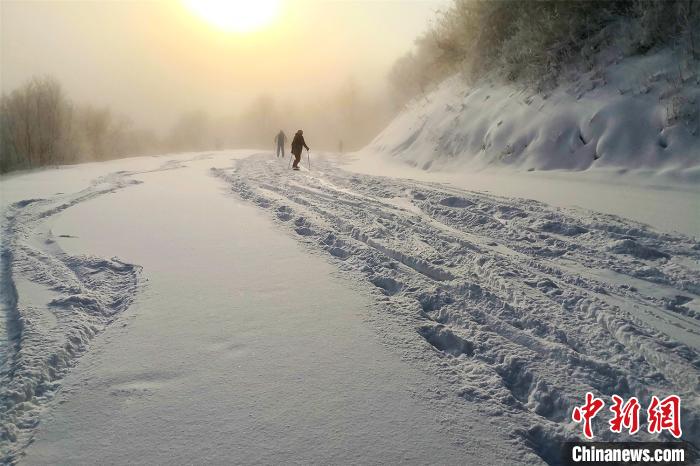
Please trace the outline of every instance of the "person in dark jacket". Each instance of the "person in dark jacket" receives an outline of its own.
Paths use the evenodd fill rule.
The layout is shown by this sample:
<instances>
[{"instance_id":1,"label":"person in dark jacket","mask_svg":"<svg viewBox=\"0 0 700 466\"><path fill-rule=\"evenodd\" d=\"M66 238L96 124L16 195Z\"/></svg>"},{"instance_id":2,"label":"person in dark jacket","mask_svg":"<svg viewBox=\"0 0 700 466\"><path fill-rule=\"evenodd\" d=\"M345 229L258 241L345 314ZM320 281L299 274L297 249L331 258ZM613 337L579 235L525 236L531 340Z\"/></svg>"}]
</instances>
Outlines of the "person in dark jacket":
<instances>
[{"instance_id":1,"label":"person in dark jacket","mask_svg":"<svg viewBox=\"0 0 700 466\"><path fill-rule=\"evenodd\" d=\"M280 131L275 137L275 141L277 145L277 152L276 150L277 157L280 157L280 152L283 159L285 154L284 151L284 146L288 138L287 137L285 133L281 130Z\"/></svg>"},{"instance_id":2,"label":"person in dark jacket","mask_svg":"<svg viewBox=\"0 0 700 466\"><path fill-rule=\"evenodd\" d=\"M299 169L298 165L301 159L302 148L306 148L308 152L309 148L305 142L302 130L298 130L295 135L292 142L291 147L291 151L295 158L292 169L298 170Z\"/></svg>"}]
</instances>

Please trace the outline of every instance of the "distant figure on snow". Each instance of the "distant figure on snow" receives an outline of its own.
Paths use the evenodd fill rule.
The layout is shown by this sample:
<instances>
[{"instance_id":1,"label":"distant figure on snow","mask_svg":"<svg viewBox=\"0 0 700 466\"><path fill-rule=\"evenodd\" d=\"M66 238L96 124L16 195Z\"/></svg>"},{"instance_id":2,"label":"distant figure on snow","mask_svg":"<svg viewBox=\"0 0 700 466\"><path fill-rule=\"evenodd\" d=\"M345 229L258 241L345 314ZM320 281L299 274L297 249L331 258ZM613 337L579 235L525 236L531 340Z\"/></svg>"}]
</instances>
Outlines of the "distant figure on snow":
<instances>
[{"instance_id":1,"label":"distant figure on snow","mask_svg":"<svg viewBox=\"0 0 700 466\"><path fill-rule=\"evenodd\" d=\"M339 140L339 153L342 154L343 152L343 141L341 140Z\"/></svg>"},{"instance_id":2,"label":"distant figure on snow","mask_svg":"<svg viewBox=\"0 0 700 466\"><path fill-rule=\"evenodd\" d=\"M298 130L295 135L291 145L291 151L295 158L292 169L298 170L299 169L298 165L301 159L302 147L304 147L308 152L309 148L306 144L304 139L302 130Z\"/></svg>"},{"instance_id":3,"label":"distant figure on snow","mask_svg":"<svg viewBox=\"0 0 700 466\"><path fill-rule=\"evenodd\" d=\"M285 154L284 151L284 146L288 138L287 137L285 133L281 130L280 131L275 137L275 141L277 144L277 148L276 153L277 157L280 157L280 152L283 159Z\"/></svg>"}]
</instances>

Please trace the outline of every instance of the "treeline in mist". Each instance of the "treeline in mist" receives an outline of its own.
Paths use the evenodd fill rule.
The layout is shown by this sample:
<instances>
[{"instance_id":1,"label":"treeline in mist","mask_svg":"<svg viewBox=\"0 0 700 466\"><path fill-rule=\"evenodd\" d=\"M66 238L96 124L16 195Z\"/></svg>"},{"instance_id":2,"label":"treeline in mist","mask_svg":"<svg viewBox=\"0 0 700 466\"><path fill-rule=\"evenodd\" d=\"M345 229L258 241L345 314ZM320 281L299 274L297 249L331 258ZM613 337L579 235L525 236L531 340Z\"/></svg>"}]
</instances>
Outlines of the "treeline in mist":
<instances>
[{"instance_id":1,"label":"treeline in mist","mask_svg":"<svg viewBox=\"0 0 700 466\"><path fill-rule=\"evenodd\" d=\"M469 79L474 80L487 75L494 75L508 81L518 81L540 89L554 85L566 65L594 66L596 54L605 47L614 45L625 55L642 54L657 46L675 45L687 63L696 64L700 58L700 0L573 0L569 1L551 0L455 0L451 7L439 13L432 28L416 40L414 50L397 60L389 76L395 98L405 101L425 93L433 86L451 74L462 72Z\"/></svg>"},{"instance_id":2,"label":"treeline in mist","mask_svg":"<svg viewBox=\"0 0 700 466\"><path fill-rule=\"evenodd\" d=\"M116 114L108 108L74 104L66 95L58 81L51 77L36 77L0 99L0 172L54 165L105 160L118 157L174 152L242 148L272 149L274 137L281 128L291 138L297 129L304 129L309 144L315 149L337 151L355 150L364 146L380 131L390 118L394 108L385 96L372 96L351 79L334 93L304 103L278 102L272 96L262 95L249 105L224 117L213 117L204 110L187 112L177 118L171 129L160 136L149 130L135 127L128 118Z\"/></svg>"},{"instance_id":3,"label":"treeline in mist","mask_svg":"<svg viewBox=\"0 0 700 466\"><path fill-rule=\"evenodd\" d=\"M0 172L44 166L96 160L104 160L127 154L133 155L149 153L158 147L158 141L153 132L134 128L127 118L115 115L110 109L74 105L64 93L59 82L51 77L37 77L31 79L19 88L0 98Z\"/></svg>"},{"instance_id":4,"label":"treeline in mist","mask_svg":"<svg viewBox=\"0 0 700 466\"><path fill-rule=\"evenodd\" d=\"M203 150L211 147L218 148L250 148L269 149L273 147L273 138L282 129L290 139L298 129L302 129L310 146L317 150L337 151L342 147L343 151L355 150L365 146L386 125L393 114L394 108L385 95L375 96L364 90L351 78L336 92L299 103L287 101L279 101L270 95L260 95L249 105L227 116L216 118L209 117L203 110L184 114L175 125L168 139L172 144L172 149L183 150Z\"/></svg>"}]
</instances>

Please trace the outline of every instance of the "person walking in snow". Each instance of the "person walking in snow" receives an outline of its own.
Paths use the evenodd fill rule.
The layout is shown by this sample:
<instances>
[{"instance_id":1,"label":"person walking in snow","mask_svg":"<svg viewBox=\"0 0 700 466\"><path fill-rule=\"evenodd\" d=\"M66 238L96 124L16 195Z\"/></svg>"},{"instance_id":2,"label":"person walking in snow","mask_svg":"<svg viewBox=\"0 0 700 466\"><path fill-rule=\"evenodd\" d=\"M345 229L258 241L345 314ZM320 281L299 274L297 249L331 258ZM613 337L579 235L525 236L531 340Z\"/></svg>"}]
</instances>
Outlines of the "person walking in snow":
<instances>
[{"instance_id":1,"label":"person walking in snow","mask_svg":"<svg viewBox=\"0 0 700 466\"><path fill-rule=\"evenodd\" d=\"M301 159L302 148L306 148L308 152L309 148L305 142L302 130L298 130L295 135L292 142L291 147L291 151L295 158L292 168L299 171L298 165Z\"/></svg>"},{"instance_id":2,"label":"person walking in snow","mask_svg":"<svg viewBox=\"0 0 700 466\"><path fill-rule=\"evenodd\" d=\"M283 159L285 154L284 151L284 145L288 139L285 133L281 130L280 131L275 137L275 141L277 144L277 148L276 153L277 157L280 157L280 152Z\"/></svg>"}]
</instances>

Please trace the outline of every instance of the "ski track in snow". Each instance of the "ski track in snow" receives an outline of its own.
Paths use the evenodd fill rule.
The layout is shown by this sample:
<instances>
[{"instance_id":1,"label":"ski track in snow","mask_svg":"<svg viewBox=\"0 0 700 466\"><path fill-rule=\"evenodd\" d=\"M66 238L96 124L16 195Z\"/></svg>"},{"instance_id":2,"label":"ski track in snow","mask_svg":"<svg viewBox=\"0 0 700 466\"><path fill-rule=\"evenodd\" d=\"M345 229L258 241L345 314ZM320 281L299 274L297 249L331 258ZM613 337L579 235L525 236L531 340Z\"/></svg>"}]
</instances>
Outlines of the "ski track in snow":
<instances>
[{"instance_id":1,"label":"ski track in snow","mask_svg":"<svg viewBox=\"0 0 700 466\"><path fill-rule=\"evenodd\" d=\"M284 161L269 160L269 156L255 156L235 162L231 169L211 168L211 174L226 181L236 195L271 213L277 222L313 249L325 251L341 270L372 285L385 316L396 321L414 337L401 342L406 358L428 360L439 381L463 401L473 403L496 424L510 427L516 447L538 455L545 463L558 464L560 442L581 437L581 427L570 420L573 405L581 405L588 390L604 399L606 406L593 423L597 440L624 441L626 436L608 431L610 395L637 396L645 409L651 396L681 395L684 440L700 439L700 266L700 244L687 236L658 232L645 225L610 215L575 209L559 209L532 200L503 198L440 184L348 173L332 157L314 160L314 171L288 172ZM642 430L631 439L659 440ZM645 427L645 412L640 420Z\"/></svg>"},{"instance_id":2,"label":"ski track in snow","mask_svg":"<svg viewBox=\"0 0 700 466\"><path fill-rule=\"evenodd\" d=\"M131 177L144 173L180 168L185 165L176 160L169 160L157 169L139 172L119 171L96 179L86 188L73 194L60 194L44 199L27 199L7 206L4 212L0 280L3 298L2 309L5 330L0 349L1 360L0 374L0 462L16 463L23 449L32 439L44 405L54 397L64 375L86 349L91 339L108 325L133 302L142 282L140 266L123 262L116 258L109 259L87 256L72 256L65 253L56 242L47 220L72 206L141 183Z\"/></svg>"},{"instance_id":3,"label":"ski track in snow","mask_svg":"<svg viewBox=\"0 0 700 466\"><path fill-rule=\"evenodd\" d=\"M626 437L608 432L610 395L637 396L645 407L651 395L680 394L683 399L683 438L690 441L700 436L700 298L700 243L686 236L658 232L646 226L614 216L581 210L554 208L535 201L504 198L433 183L348 173L331 157L314 160L314 171L289 172L284 162L260 155L236 161L231 169L211 168L211 174L226 181L235 195L267 211L279 225L314 250L325 253L345 273L372 288L380 313L372 318L382 339L435 375L436 387L425 387L434 402L472 402L496 427L510 429L514 448L523 449L523 462L559 463L559 442L580 437L580 427L569 420L572 409L588 390L604 398L606 407L593 422L597 440L622 440ZM63 376L92 339L132 303L142 282L139 266L114 259L67 255L56 243L47 220L71 206L140 183L132 177L144 172L118 172L99 178L81 192L16 202L4 210L0 280L5 336L1 339L0 452L5 462L13 462L31 439L43 406L54 397ZM184 161L171 160L151 172L181 168ZM446 415L445 424L469 423ZM658 439L640 431L633 439Z\"/></svg>"}]
</instances>

